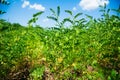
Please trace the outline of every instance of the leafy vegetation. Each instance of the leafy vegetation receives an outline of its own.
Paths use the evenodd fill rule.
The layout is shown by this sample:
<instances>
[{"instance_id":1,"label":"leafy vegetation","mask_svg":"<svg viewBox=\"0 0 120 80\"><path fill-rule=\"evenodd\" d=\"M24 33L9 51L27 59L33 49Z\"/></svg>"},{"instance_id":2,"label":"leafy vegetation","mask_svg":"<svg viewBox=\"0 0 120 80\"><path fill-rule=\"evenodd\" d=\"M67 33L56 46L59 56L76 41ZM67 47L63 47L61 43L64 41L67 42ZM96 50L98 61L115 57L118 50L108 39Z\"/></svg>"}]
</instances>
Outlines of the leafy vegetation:
<instances>
[{"instance_id":1,"label":"leafy vegetation","mask_svg":"<svg viewBox=\"0 0 120 80\"><path fill-rule=\"evenodd\" d=\"M37 25L33 27L32 28L32 24L36 22L38 18L38 16L42 14L44 12L39 12L35 14L34 14L32 19L28 21L29 26L28 27L20 26L22 25L16 23L12 24L1 19L0 22L0 76L0 80L55 80L119 80L120 76L120 15L119 17L120 11L119 13L120 7L118 10L112 9L118 14L111 15L109 14L110 10L110 9L106 10L106 7L101 7L101 10L100 10L103 14L101 18L95 19L94 20L92 16L85 14L88 19L83 18L81 19L77 19L80 15L84 15L83 13L79 13L73 16L73 12L69 10L65 10L66 13L70 14L71 18L65 18L61 23L59 20L60 12L60 8L58 5L56 13L53 9L50 9L53 14L53 16L48 16L48 18L54 20L59 28L54 28L46 29L48 28L43 28ZM65 27L64 24L67 21L71 23L73 27Z\"/></svg>"},{"instance_id":2,"label":"leafy vegetation","mask_svg":"<svg viewBox=\"0 0 120 80\"><path fill-rule=\"evenodd\" d=\"M9 5L10 3L8 1L4 0L0 0L0 4ZM0 9L0 14L2 14L6 13L6 12Z\"/></svg>"},{"instance_id":3,"label":"leafy vegetation","mask_svg":"<svg viewBox=\"0 0 120 80\"><path fill-rule=\"evenodd\" d=\"M41 11L40 12L36 12L38 13L33 14L33 18L28 21L28 26L31 27L32 27L35 22L36 24L37 19L38 21L38 16L42 14L43 13L45 12Z\"/></svg>"}]
</instances>

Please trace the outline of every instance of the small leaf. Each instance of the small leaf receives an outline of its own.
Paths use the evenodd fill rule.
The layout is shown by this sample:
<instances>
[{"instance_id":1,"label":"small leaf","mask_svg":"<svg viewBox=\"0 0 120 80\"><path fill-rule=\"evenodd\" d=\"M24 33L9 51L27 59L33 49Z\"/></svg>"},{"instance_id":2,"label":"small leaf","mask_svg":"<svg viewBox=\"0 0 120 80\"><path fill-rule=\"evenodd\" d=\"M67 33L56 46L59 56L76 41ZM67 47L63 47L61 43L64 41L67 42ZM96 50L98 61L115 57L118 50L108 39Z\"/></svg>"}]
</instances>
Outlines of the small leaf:
<instances>
[{"instance_id":1,"label":"small leaf","mask_svg":"<svg viewBox=\"0 0 120 80\"><path fill-rule=\"evenodd\" d=\"M102 10L98 10L101 12L105 12L105 10L101 9Z\"/></svg>"},{"instance_id":2,"label":"small leaf","mask_svg":"<svg viewBox=\"0 0 120 80\"><path fill-rule=\"evenodd\" d=\"M108 9L107 12L108 14L110 11L110 9Z\"/></svg>"},{"instance_id":3,"label":"small leaf","mask_svg":"<svg viewBox=\"0 0 120 80\"><path fill-rule=\"evenodd\" d=\"M73 17L76 18L84 13L78 13Z\"/></svg>"},{"instance_id":4,"label":"small leaf","mask_svg":"<svg viewBox=\"0 0 120 80\"><path fill-rule=\"evenodd\" d=\"M104 3L104 9L106 9L106 3Z\"/></svg>"},{"instance_id":5,"label":"small leaf","mask_svg":"<svg viewBox=\"0 0 120 80\"><path fill-rule=\"evenodd\" d=\"M11 4L10 3L4 0L1 0L0 3L7 5Z\"/></svg>"},{"instance_id":6,"label":"small leaf","mask_svg":"<svg viewBox=\"0 0 120 80\"><path fill-rule=\"evenodd\" d=\"M112 15L112 17L117 19L120 20L120 17L115 15Z\"/></svg>"},{"instance_id":7,"label":"small leaf","mask_svg":"<svg viewBox=\"0 0 120 80\"><path fill-rule=\"evenodd\" d=\"M83 18L78 21L81 23L88 22Z\"/></svg>"},{"instance_id":8,"label":"small leaf","mask_svg":"<svg viewBox=\"0 0 120 80\"><path fill-rule=\"evenodd\" d=\"M0 9L0 14L2 14L7 13L5 12L1 10Z\"/></svg>"},{"instance_id":9,"label":"small leaf","mask_svg":"<svg viewBox=\"0 0 120 80\"><path fill-rule=\"evenodd\" d=\"M71 15L72 15L72 11L68 10L65 10L65 12L66 12Z\"/></svg>"},{"instance_id":10,"label":"small leaf","mask_svg":"<svg viewBox=\"0 0 120 80\"><path fill-rule=\"evenodd\" d=\"M33 19L30 19L28 22L28 24L31 24L33 21Z\"/></svg>"},{"instance_id":11,"label":"small leaf","mask_svg":"<svg viewBox=\"0 0 120 80\"><path fill-rule=\"evenodd\" d=\"M90 19L94 18L93 17L89 15L86 14L84 15Z\"/></svg>"},{"instance_id":12,"label":"small leaf","mask_svg":"<svg viewBox=\"0 0 120 80\"><path fill-rule=\"evenodd\" d=\"M99 5L100 8L105 8L101 5Z\"/></svg>"},{"instance_id":13,"label":"small leaf","mask_svg":"<svg viewBox=\"0 0 120 80\"><path fill-rule=\"evenodd\" d=\"M73 23L72 19L71 21L70 18L65 18L63 21L63 23L67 22L68 20L68 22Z\"/></svg>"},{"instance_id":14,"label":"small leaf","mask_svg":"<svg viewBox=\"0 0 120 80\"><path fill-rule=\"evenodd\" d=\"M117 73L114 69L111 71L111 76L114 77L118 74Z\"/></svg>"},{"instance_id":15,"label":"small leaf","mask_svg":"<svg viewBox=\"0 0 120 80\"><path fill-rule=\"evenodd\" d=\"M57 16L61 15L60 14L60 6L58 6L57 9Z\"/></svg>"},{"instance_id":16,"label":"small leaf","mask_svg":"<svg viewBox=\"0 0 120 80\"><path fill-rule=\"evenodd\" d=\"M81 19L80 20L80 21L84 21L86 19L83 18Z\"/></svg>"},{"instance_id":17,"label":"small leaf","mask_svg":"<svg viewBox=\"0 0 120 80\"><path fill-rule=\"evenodd\" d=\"M39 12L38 12L35 14L33 14L33 17L35 17L40 15L45 12L41 11Z\"/></svg>"},{"instance_id":18,"label":"small leaf","mask_svg":"<svg viewBox=\"0 0 120 80\"><path fill-rule=\"evenodd\" d=\"M56 13L55 12L51 7L50 10L53 14L54 15L56 16Z\"/></svg>"},{"instance_id":19,"label":"small leaf","mask_svg":"<svg viewBox=\"0 0 120 80\"><path fill-rule=\"evenodd\" d=\"M63 58L61 57L57 59L58 63L61 63L63 60Z\"/></svg>"},{"instance_id":20,"label":"small leaf","mask_svg":"<svg viewBox=\"0 0 120 80\"><path fill-rule=\"evenodd\" d=\"M111 9L114 11L120 13L120 4L118 9Z\"/></svg>"},{"instance_id":21,"label":"small leaf","mask_svg":"<svg viewBox=\"0 0 120 80\"><path fill-rule=\"evenodd\" d=\"M47 16L48 19L51 19L57 22L59 20L56 18L51 16Z\"/></svg>"}]
</instances>

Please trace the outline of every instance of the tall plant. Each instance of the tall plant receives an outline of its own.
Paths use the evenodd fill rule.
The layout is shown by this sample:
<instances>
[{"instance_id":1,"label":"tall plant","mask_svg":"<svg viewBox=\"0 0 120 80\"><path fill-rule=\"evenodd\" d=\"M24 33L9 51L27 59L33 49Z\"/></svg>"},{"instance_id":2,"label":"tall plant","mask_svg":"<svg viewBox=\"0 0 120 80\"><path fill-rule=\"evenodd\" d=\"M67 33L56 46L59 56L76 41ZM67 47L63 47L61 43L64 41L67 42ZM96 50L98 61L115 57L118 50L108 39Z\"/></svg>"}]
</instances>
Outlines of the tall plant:
<instances>
[{"instance_id":1,"label":"tall plant","mask_svg":"<svg viewBox=\"0 0 120 80\"><path fill-rule=\"evenodd\" d=\"M35 22L36 24L37 19L38 21L38 16L39 16L43 13L45 12L41 11L39 12L38 12L34 14L33 15L32 20L31 18L28 22L28 26L31 27Z\"/></svg>"},{"instance_id":2,"label":"tall plant","mask_svg":"<svg viewBox=\"0 0 120 80\"><path fill-rule=\"evenodd\" d=\"M57 12L54 12L56 11L51 8L50 9L51 13L52 11L52 16L47 16L47 18L53 20L57 23L56 26L62 27L61 23L59 19L60 13L60 6L57 7Z\"/></svg>"},{"instance_id":3,"label":"tall plant","mask_svg":"<svg viewBox=\"0 0 120 80\"><path fill-rule=\"evenodd\" d=\"M65 12L69 14L71 17L72 18L66 18L66 21L70 22L73 26L78 25L83 19L78 20L76 19L84 13L78 13L75 15L73 15L73 12L69 10L65 10Z\"/></svg>"}]
</instances>

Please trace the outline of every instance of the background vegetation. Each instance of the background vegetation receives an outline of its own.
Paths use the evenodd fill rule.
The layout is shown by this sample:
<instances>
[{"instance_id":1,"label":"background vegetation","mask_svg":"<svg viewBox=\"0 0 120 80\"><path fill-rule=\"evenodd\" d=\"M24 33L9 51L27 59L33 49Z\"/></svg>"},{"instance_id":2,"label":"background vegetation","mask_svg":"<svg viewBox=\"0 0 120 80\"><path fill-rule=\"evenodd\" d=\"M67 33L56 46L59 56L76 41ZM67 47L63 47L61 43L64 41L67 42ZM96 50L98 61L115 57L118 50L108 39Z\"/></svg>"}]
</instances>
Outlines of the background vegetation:
<instances>
[{"instance_id":1,"label":"background vegetation","mask_svg":"<svg viewBox=\"0 0 120 80\"><path fill-rule=\"evenodd\" d=\"M110 15L109 12L111 11L110 9L106 10L106 7L101 7L100 11L104 14L102 14L101 18L95 19L92 16L85 14L87 18L83 18L79 19L79 16L84 15L83 13L79 13L75 15L71 15L73 14L73 12L69 10L65 10L66 13L70 14L71 18L67 18L63 19L60 23L59 19L60 11L60 7L58 6L56 12L52 9L50 9L53 14L52 16L48 16L48 18L53 20L56 21L56 26L59 26L57 27L47 28L43 28L38 25L34 25L38 19L38 16L45 12L39 12L35 14L34 14L32 19L28 21L28 25L27 27L21 26L22 25L16 23L12 24L2 19L0 21L0 80L119 80L120 78L120 15L119 17L120 12L120 8L118 9L111 10L116 12L116 15ZM67 22L71 22L71 26L67 28L63 24Z\"/></svg>"}]
</instances>

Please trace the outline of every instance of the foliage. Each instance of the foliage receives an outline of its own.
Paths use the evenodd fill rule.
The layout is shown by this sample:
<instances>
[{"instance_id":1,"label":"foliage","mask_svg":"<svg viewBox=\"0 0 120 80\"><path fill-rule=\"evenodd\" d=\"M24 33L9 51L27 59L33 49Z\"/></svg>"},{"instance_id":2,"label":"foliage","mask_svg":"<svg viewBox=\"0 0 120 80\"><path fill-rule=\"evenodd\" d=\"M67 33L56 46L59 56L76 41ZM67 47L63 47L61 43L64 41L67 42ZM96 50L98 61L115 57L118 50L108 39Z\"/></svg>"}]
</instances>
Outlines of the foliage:
<instances>
[{"instance_id":1,"label":"foliage","mask_svg":"<svg viewBox=\"0 0 120 80\"><path fill-rule=\"evenodd\" d=\"M0 74L0 80L2 76L3 77L7 74L9 77L11 72L11 74L15 74L14 72L18 71L19 73L19 69L24 69L25 67L25 65L29 65L28 67L26 66L27 68L32 67L32 65L36 64L36 61L39 57L40 59L42 55L41 50L42 52L42 48L43 46L41 41L40 43L40 39L41 39L35 29L29 29L16 24L10 24L13 26L9 26L9 27L8 29L3 31L3 28L2 31L0 33L0 46L1 44L0 49L0 69L1 67ZM10 29L11 27L13 28L11 29ZM15 27L17 28L14 28ZM40 56L37 56L38 55Z\"/></svg>"},{"instance_id":2,"label":"foliage","mask_svg":"<svg viewBox=\"0 0 120 80\"><path fill-rule=\"evenodd\" d=\"M115 10L117 14L111 15L109 13L111 9L106 10L106 7L101 7L102 17L97 19L93 19L93 17L89 15L85 14L85 15L88 19L83 18L77 20L77 18L83 13L79 13L75 15L73 15L72 11L68 10L64 11L71 15L71 18L66 18L61 22L59 21L60 11L60 7L57 7L57 12L56 12L52 9L50 9L53 14L53 16L48 16L49 19L52 19L56 21L58 27L60 28L54 28L50 29L42 28L38 25L36 25L36 27L27 28L22 26L18 24L12 24L4 20L0 20L0 70L0 79L2 80L6 79L9 80L16 79L17 75L18 77L19 76L21 80L24 77L20 77L27 73L29 74L25 76L25 79L32 80L86 80L119 80L120 76L120 26L120 16L118 16L119 12L119 8L118 10L113 9ZM30 19L33 21L29 21L29 24L35 23L37 20L38 16L42 14L44 12L39 12L35 14L34 14L32 19ZM64 23L65 22L68 21L72 23L72 27L65 28ZM34 17L35 20L33 20Z\"/></svg>"},{"instance_id":3,"label":"foliage","mask_svg":"<svg viewBox=\"0 0 120 80\"><path fill-rule=\"evenodd\" d=\"M72 11L68 10L65 10L66 13L70 14L70 15L72 19L68 18L66 18L68 22L69 22L74 26L78 25L79 23L80 25L80 21L83 19L78 20L76 19L84 13L78 13L74 16Z\"/></svg>"},{"instance_id":4,"label":"foliage","mask_svg":"<svg viewBox=\"0 0 120 80\"><path fill-rule=\"evenodd\" d=\"M4 0L0 0L0 4L9 5L10 3L8 1ZM0 9L0 14L2 14L6 13L6 12Z\"/></svg>"},{"instance_id":5,"label":"foliage","mask_svg":"<svg viewBox=\"0 0 120 80\"><path fill-rule=\"evenodd\" d=\"M35 24L38 19L38 15L39 16L45 12L41 11L39 12L38 12L34 14L33 13L33 18L28 21L28 26L31 27L34 22Z\"/></svg>"},{"instance_id":6,"label":"foliage","mask_svg":"<svg viewBox=\"0 0 120 80\"><path fill-rule=\"evenodd\" d=\"M47 16L47 18L53 20L57 23L56 26L63 27L63 25L60 21L59 19L60 15L60 6L57 7L57 12L54 12L56 11L51 8L50 9L51 13L52 11L52 16Z\"/></svg>"}]
</instances>

